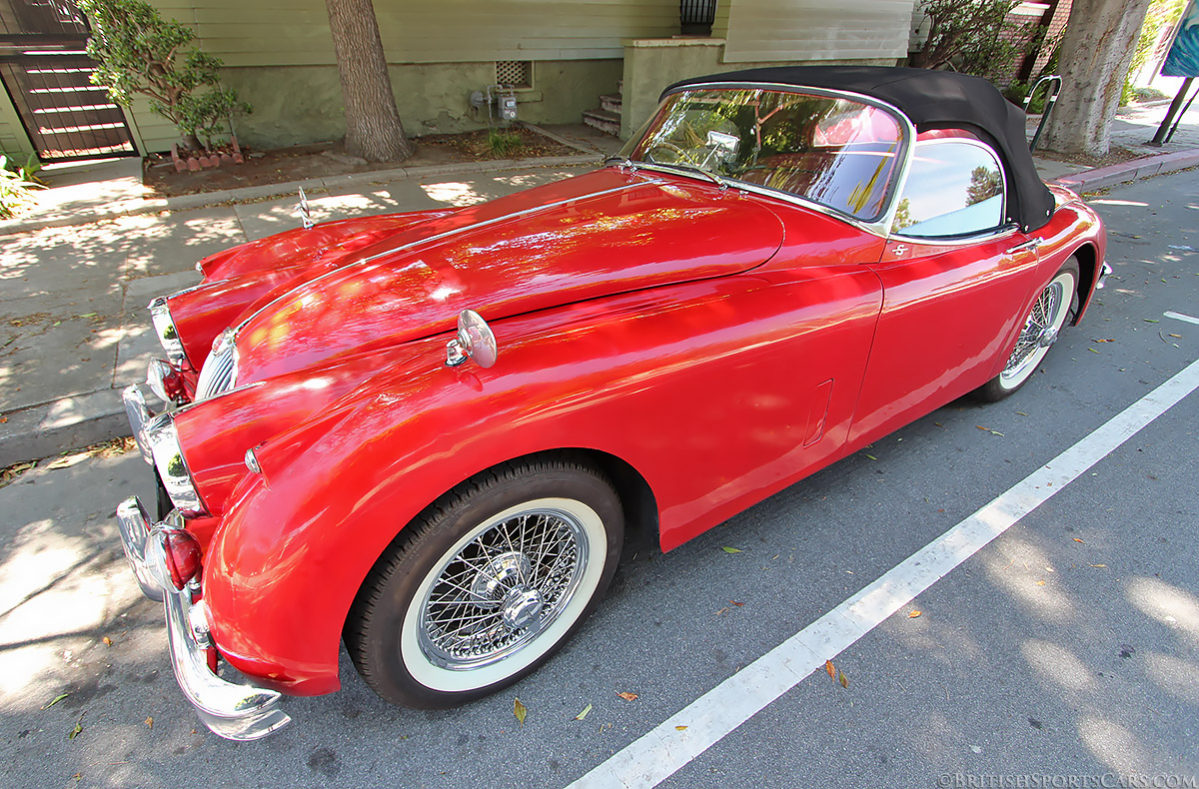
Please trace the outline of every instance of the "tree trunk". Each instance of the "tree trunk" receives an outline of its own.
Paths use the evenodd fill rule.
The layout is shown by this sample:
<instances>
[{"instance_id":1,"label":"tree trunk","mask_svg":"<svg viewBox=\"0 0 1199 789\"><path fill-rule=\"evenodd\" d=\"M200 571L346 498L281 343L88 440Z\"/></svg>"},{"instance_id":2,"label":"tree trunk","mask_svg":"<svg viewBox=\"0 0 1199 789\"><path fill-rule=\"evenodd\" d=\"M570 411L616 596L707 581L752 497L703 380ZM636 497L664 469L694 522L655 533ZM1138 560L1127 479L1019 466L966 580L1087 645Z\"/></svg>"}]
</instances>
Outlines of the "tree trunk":
<instances>
[{"instance_id":1,"label":"tree trunk","mask_svg":"<svg viewBox=\"0 0 1199 789\"><path fill-rule=\"evenodd\" d=\"M347 152L374 162L395 161L409 157L413 152L411 144L406 138L399 118L372 0L326 0L345 106L346 130L345 144Z\"/></svg>"},{"instance_id":2,"label":"tree trunk","mask_svg":"<svg viewBox=\"0 0 1199 789\"><path fill-rule=\"evenodd\" d=\"M1105 156L1110 150L1110 127L1120 100L1125 80L1150 0L1074 0L1061 44L1060 59L1062 66L1063 86L1042 138L1041 148L1063 154Z\"/></svg>"}]
</instances>

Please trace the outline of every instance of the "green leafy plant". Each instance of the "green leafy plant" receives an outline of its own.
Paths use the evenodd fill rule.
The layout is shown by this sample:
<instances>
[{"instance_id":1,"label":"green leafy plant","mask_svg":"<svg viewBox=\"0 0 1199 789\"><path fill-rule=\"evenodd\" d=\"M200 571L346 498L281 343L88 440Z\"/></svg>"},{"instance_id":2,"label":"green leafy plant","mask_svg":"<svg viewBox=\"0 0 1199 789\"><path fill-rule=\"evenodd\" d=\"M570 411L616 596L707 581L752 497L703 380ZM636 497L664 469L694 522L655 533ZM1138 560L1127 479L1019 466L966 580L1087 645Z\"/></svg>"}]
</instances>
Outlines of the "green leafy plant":
<instances>
[{"instance_id":1,"label":"green leafy plant","mask_svg":"<svg viewBox=\"0 0 1199 789\"><path fill-rule=\"evenodd\" d=\"M32 200L32 190L46 186L36 174L42 166L31 155L24 166L16 167L10 163L6 155L0 154L0 218L11 218L20 210L28 205Z\"/></svg>"},{"instance_id":2,"label":"green leafy plant","mask_svg":"<svg viewBox=\"0 0 1199 789\"><path fill-rule=\"evenodd\" d=\"M163 18L157 10L142 0L77 0L77 4L88 16L92 29L86 51L98 64L92 83L106 87L112 100L126 107L130 106L136 93L149 97L151 109L171 122L179 129L184 147L195 149L211 148L221 129L235 114L251 112L251 107L238 98L235 90L221 86L219 79L220 59L190 45L196 34L192 29L176 21Z\"/></svg>"},{"instance_id":3,"label":"green leafy plant","mask_svg":"<svg viewBox=\"0 0 1199 789\"><path fill-rule=\"evenodd\" d=\"M1019 4L1020 0L920 0L919 9L928 19L929 31L922 48L910 56L910 66L930 69L947 68L1001 82L1010 77L1017 64L1027 53L1035 51L1044 44L1044 31L1035 21L1015 22L1009 14Z\"/></svg>"},{"instance_id":4,"label":"green leafy plant","mask_svg":"<svg viewBox=\"0 0 1199 789\"><path fill-rule=\"evenodd\" d=\"M491 128L488 133L487 146L491 154L500 157L506 157L518 153L523 146L523 140L520 134L516 132L501 131Z\"/></svg>"},{"instance_id":5,"label":"green leafy plant","mask_svg":"<svg viewBox=\"0 0 1199 789\"><path fill-rule=\"evenodd\" d=\"M1138 101L1152 100L1153 93L1144 94L1142 91L1151 89L1139 89L1132 81L1154 53L1164 33L1176 23L1184 10L1187 0L1153 0L1147 13L1123 88L1120 102L1122 106ZM1149 98L1141 98L1146 94Z\"/></svg>"}]
</instances>

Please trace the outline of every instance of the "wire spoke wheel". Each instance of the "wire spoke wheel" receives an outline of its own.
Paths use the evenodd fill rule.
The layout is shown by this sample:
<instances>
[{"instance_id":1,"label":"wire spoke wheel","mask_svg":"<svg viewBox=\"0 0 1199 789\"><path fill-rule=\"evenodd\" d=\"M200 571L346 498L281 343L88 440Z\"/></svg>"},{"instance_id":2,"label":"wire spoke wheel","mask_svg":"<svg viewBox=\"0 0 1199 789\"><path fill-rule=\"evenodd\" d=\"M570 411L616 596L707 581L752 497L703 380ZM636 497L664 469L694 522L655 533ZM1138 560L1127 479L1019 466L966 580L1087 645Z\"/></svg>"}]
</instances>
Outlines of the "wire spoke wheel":
<instances>
[{"instance_id":1,"label":"wire spoke wheel","mask_svg":"<svg viewBox=\"0 0 1199 789\"><path fill-rule=\"evenodd\" d=\"M1013 349L1000 373L977 391L984 400L998 400L1014 392L1028 380L1042 362L1051 347L1056 341L1067 319L1076 290L1078 279L1078 265L1072 258L1039 293L1028 314Z\"/></svg>"},{"instance_id":2,"label":"wire spoke wheel","mask_svg":"<svg viewBox=\"0 0 1199 789\"><path fill-rule=\"evenodd\" d=\"M473 700L518 681L557 651L594 608L614 575L623 539L624 513L618 494L606 476L589 466L564 460L513 463L484 473L445 495L402 531L399 540L381 557L358 593L345 629L347 649L366 682L387 701L408 706L440 709Z\"/></svg>"},{"instance_id":3,"label":"wire spoke wheel","mask_svg":"<svg viewBox=\"0 0 1199 789\"><path fill-rule=\"evenodd\" d=\"M419 627L421 649L431 661L451 670L464 670L498 661L538 637L565 610L577 590L589 560L589 546L581 525L567 511L543 510L522 511L492 526L469 542L443 565L422 604Z\"/></svg>"}]
</instances>

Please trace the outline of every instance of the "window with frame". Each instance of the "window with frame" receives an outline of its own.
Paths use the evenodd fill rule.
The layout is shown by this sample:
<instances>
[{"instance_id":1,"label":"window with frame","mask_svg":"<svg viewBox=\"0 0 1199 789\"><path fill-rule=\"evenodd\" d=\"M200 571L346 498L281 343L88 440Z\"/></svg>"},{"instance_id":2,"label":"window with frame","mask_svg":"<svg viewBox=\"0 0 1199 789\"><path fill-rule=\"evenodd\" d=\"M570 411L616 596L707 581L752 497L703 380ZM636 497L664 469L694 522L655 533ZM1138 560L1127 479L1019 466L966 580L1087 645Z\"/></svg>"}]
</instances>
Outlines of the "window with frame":
<instances>
[{"instance_id":1,"label":"window with frame","mask_svg":"<svg viewBox=\"0 0 1199 789\"><path fill-rule=\"evenodd\" d=\"M980 140L958 137L917 140L905 185L899 199L892 227L892 233L918 238L966 236L997 230L1003 223L1006 194L1003 168L996 154Z\"/></svg>"}]
</instances>

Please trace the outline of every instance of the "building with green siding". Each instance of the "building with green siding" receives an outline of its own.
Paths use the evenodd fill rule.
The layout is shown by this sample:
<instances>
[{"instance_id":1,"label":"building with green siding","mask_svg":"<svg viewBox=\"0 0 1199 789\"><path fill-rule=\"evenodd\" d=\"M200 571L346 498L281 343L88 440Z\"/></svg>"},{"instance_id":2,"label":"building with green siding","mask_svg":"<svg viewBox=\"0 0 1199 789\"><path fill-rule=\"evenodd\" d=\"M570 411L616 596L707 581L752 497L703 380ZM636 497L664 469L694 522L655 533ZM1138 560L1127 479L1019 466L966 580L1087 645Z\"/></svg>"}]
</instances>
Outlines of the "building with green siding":
<instances>
[{"instance_id":1,"label":"building with green siding","mask_svg":"<svg viewBox=\"0 0 1199 789\"><path fill-rule=\"evenodd\" d=\"M722 0L717 3L708 35L681 36L680 6L695 5L689 0L388 0L374 2L401 119L409 136L476 129L487 125L487 112L471 106L470 94L501 82L514 86L520 119L543 124L576 123L623 83L623 97L615 123L626 137L650 114L664 85L683 77L760 65L837 62L891 65L906 56L914 0ZM165 15L195 27L200 47L224 60L223 80L255 107L253 113L234 121L239 139L252 147L270 148L338 139L345 133L341 93L324 0L149 0ZM72 107L36 110L22 104L10 65L0 63L8 91L0 95L0 148L11 153L32 153L36 147L30 125L58 123L61 128L84 129L89 123L71 119ZM178 137L174 127L140 102L122 114L137 153L167 150ZM50 0L0 0L0 35L15 34L23 43L30 40L19 12L54 7ZM101 92L75 105L96 108L107 102Z\"/></svg>"}]
</instances>

